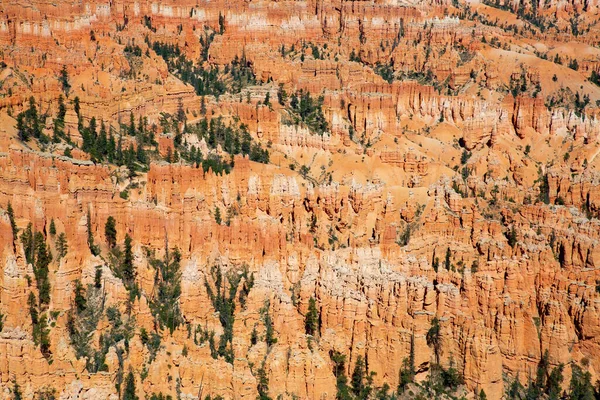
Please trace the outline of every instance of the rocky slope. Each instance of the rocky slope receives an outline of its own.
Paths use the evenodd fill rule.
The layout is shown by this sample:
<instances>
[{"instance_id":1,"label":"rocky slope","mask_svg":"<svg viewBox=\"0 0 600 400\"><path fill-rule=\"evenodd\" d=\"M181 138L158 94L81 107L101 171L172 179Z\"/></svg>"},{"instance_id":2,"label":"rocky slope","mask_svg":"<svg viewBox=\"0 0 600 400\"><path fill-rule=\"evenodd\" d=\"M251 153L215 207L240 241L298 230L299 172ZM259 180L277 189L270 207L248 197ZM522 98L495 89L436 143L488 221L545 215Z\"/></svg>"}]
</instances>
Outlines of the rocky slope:
<instances>
[{"instance_id":1,"label":"rocky slope","mask_svg":"<svg viewBox=\"0 0 600 400\"><path fill-rule=\"evenodd\" d=\"M471 398L483 390L489 399L501 399L516 379L527 385L547 351L548 369L564 365L564 390L578 364L585 367L594 383L600 372L600 219L599 137L600 71L597 4L581 2L344 1L248 2L44 1L32 0L0 3L0 353L0 398L13 398L16 381L26 399L54 389L57 399L127 398L130 372L139 399L160 393L178 398L336 398L342 376L350 376L362 362L374 388L396 387L412 353L417 383L426 381L437 363L464 376L462 390ZM439 352L428 338L433 321L439 321ZM316 332L306 327L314 298L318 316ZM98 145L100 124L115 142ZM232 150L248 132L248 150ZM110 217L114 218L114 239L105 227ZM21 141L31 120L33 137ZM338 353L346 356L341 372L336 363ZM234 128L211 131L220 121ZM40 238L27 240L28 228Z\"/></svg>"}]
</instances>

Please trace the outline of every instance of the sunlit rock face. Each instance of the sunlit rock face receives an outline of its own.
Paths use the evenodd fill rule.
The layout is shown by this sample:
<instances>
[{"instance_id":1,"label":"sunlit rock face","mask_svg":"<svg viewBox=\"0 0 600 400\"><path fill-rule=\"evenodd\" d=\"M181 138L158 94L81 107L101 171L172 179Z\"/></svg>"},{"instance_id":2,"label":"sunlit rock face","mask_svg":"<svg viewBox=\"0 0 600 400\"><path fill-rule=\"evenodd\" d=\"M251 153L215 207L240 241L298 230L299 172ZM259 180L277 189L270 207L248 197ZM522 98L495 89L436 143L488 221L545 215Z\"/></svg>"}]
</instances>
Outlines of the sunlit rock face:
<instances>
[{"instance_id":1,"label":"sunlit rock face","mask_svg":"<svg viewBox=\"0 0 600 400\"><path fill-rule=\"evenodd\" d=\"M52 392L60 399L120 399L135 393L141 399L161 394L184 399L335 398L346 375L351 393L361 362L374 393L387 385L389 397L412 359L415 381L399 397L423 394L437 367L456 370L463 379L452 394L500 399L516 379L526 386L543 359L549 370L564 365L561 388L568 391L574 365L580 365L594 383L600 370L599 224L600 198L599 152L600 58L596 2L363 1L177 1L43 2L5 1L0 4L0 390L0 398L14 398L17 383L24 399ZM249 151L233 151L235 139L206 134L218 121L248 136ZM22 141L33 107L34 102L39 135ZM437 346L432 343L431 328L438 323ZM268 161L256 155L256 149L268 150ZM103 157L112 140L114 157ZM107 141L98 145L103 125ZM114 217L113 234L106 225Z\"/></svg>"}]
</instances>

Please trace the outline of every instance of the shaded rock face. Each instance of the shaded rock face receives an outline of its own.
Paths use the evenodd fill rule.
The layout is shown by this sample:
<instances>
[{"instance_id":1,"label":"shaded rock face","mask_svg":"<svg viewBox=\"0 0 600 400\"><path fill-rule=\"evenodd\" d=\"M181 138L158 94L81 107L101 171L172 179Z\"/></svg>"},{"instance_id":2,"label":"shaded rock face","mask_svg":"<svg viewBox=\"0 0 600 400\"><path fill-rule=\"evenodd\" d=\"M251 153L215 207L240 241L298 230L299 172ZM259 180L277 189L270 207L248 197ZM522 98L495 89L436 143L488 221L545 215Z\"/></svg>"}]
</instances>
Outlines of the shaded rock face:
<instances>
[{"instance_id":1,"label":"shaded rock face","mask_svg":"<svg viewBox=\"0 0 600 400\"><path fill-rule=\"evenodd\" d=\"M551 366L565 365L565 389L574 363L584 363L595 380L600 372L600 250L600 177L597 172L600 90L588 79L599 69L597 6L588 2L460 2L436 1L417 2L149 2L74 2L8 1L0 4L0 394L8 399L15 379L28 399L51 387L61 399L122 397L128 372L132 371L140 399L159 393L191 399L220 396L229 399L253 399L267 391L270 398L336 399L335 353L346 356L343 374L350 376L360 357L375 386L396 388L404 361L414 353L417 382L426 379L437 357L426 339L434 317L440 322L440 364L457 368L469 393L484 391L489 399L500 399L512 379L526 383L546 351ZM138 147L136 136L126 134L132 117L135 129L140 116L155 137L146 145L151 162L133 174L85 150L85 129L93 119L105 123L124 149ZM270 162L261 164L196 135L188 126L220 117L229 124L245 124L252 140L270 151ZM176 45L182 58L206 71L214 67L226 90L208 93L159 55L155 43ZM181 316L172 330L160 323L157 299L167 291L158 260L174 257L176 247L181 254L174 307ZM18 115L35 99L42 132L51 137L60 108L59 95L65 100L63 139L19 141ZM218 174L178 155L191 145L205 155L221 155L234 165L229 174ZM288 97L310 92L328 126L316 132L313 118L297 112ZM29 226L43 238L52 256L46 278L40 277L37 252L23 238ZM236 89L228 72L236 62L251 70L255 80ZM125 242L131 239L132 279L123 274ZM319 322L310 336L305 321L314 298ZM36 310L48 320L47 333L43 335L31 314ZM105 226L109 216L115 219L115 251ZM49 302L31 307L41 296L45 278L49 284ZM80 304L82 287L88 305ZM14 234L8 203L18 232Z\"/></svg>"}]
</instances>

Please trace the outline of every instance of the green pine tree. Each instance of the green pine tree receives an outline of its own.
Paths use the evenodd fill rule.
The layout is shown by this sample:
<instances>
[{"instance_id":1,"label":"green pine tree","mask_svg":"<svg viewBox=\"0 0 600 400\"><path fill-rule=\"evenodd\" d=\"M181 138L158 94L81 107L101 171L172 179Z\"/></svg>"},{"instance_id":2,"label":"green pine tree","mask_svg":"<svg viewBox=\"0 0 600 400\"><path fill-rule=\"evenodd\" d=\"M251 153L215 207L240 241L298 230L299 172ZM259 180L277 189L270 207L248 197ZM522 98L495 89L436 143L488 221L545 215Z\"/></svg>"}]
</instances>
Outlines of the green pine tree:
<instances>
[{"instance_id":1,"label":"green pine tree","mask_svg":"<svg viewBox=\"0 0 600 400\"><path fill-rule=\"evenodd\" d=\"M91 214L88 210L87 217L87 232L88 236L87 240L88 246L92 254L92 255L97 256L100 254L100 250L98 246L94 244L96 243L95 242L92 229L91 216Z\"/></svg>"},{"instance_id":2,"label":"green pine tree","mask_svg":"<svg viewBox=\"0 0 600 400\"><path fill-rule=\"evenodd\" d=\"M133 372L130 370L126 378L125 383L125 387L123 395L122 400L137 400L139 399L137 395L136 396L135 378Z\"/></svg>"},{"instance_id":3,"label":"green pine tree","mask_svg":"<svg viewBox=\"0 0 600 400\"><path fill-rule=\"evenodd\" d=\"M19 385L16 380L17 379L13 379L12 395L12 399L15 400L22 400L23 398L21 390Z\"/></svg>"},{"instance_id":4,"label":"green pine tree","mask_svg":"<svg viewBox=\"0 0 600 400\"><path fill-rule=\"evenodd\" d=\"M63 232L61 233L60 233L57 239L56 246L58 254L58 259L64 258L67 255L68 247L66 236L67 235Z\"/></svg>"},{"instance_id":5,"label":"green pine tree","mask_svg":"<svg viewBox=\"0 0 600 400\"><path fill-rule=\"evenodd\" d=\"M7 207L7 212L11 226L14 241L17 238L18 230L15 220L14 213L14 211L12 207L11 202L8 202Z\"/></svg>"},{"instance_id":6,"label":"green pine tree","mask_svg":"<svg viewBox=\"0 0 600 400\"><path fill-rule=\"evenodd\" d=\"M367 376L367 367L364 359L360 354L357 358L354 370L351 378L352 390L357 399L368 399L372 390L372 380L373 374Z\"/></svg>"},{"instance_id":7,"label":"green pine tree","mask_svg":"<svg viewBox=\"0 0 600 400\"><path fill-rule=\"evenodd\" d=\"M131 136L135 136L136 129L135 128L135 120L133 112L130 112L130 122L128 128L128 135Z\"/></svg>"},{"instance_id":8,"label":"green pine tree","mask_svg":"<svg viewBox=\"0 0 600 400\"><path fill-rule=\"evenodd\" d=\"M84 311L87 307L87 301L85 295L85 290L80 280L76 280L75 285L75 289L74 294L75 292L74 300L78 313L80 313Z\"/></svg>"},{"instance_id":9,"label":"green pine tree","mask_svg":"<svg viewBox=\"0 0 600 400\"><path fill-rule=\"evenodd\" d=\"M482 388L479 394L479 400L487 400L487 397L485 392Z\"/></svg>"},{"instance_id":10,"label":"green pine tree","mask_svg":"<svg viewBox=\"0 0 600 400\"><path fill-rule=\"evenodd\" d=\"M426 339L427 345L433 348L436 362L436 364L439 364L440 357L441 343L441 338L439 321L436 316L431 322L431 326L426 335Z\"/></svg>"},{"instance_id":11,"label":"green pine tree","mask_svg":"<svg viewBox=\"0 0 600 400\"><path fill-rule=\"evenodd\" d=\"M30 222L27 227L21 235L21 241L23 245L23 248L27 263L33 264L35 259L35 254L34 237L32 229L32 225Z\"/></svg>"},{"instance_id":12,"label":"green pine tree","mask_svg":"<svg viewBox=\"0 0 600 400\"><path fill-rule=\"evenodd\" d=\"M315 336L319 331L319 314L316 305L316 300L311 296L309 300L309 304L308 311L305 318L305 328L306 334Z\"/></svg>"},{"instance_id":13,"label":"green pine tree","mask_svg":"<svg viewBox=\"0 0 600 400\"><path fill-rule=\"evenodd\" d=\"M109 247L114 248L116 244L116 238L117 234L116 225L116 220L111 216L110 215L107 219L105 226L105 234L106 240L109 246Z\"/></svg>"},{"instance_id":14,"label":"green pine tree","mask_svg":"<svg viewBox=\"0 0 600 400\"><path fill-rule=\"evenodd\" d=\"M132 246L132 240L128 233L126 234L124 242L124 254L123 261L121 267L122 276L127 285L131 285L134 281L135 277L135 269L133 261L134 260Z\"/></svg>"},{"instance_id":15,"label":"green pine tree","mask_svg":"<svg viewBox=\"0 0 600 400\"><path fill-rule=\"evenodd\" d=\"M71 86L69 82L69 77L66 65L63 65L60 75L59 80L63 88L63 90L67 96Z\"/></svg>"},{"instance_id":16,"label":"green pine tree","mask_svg":"<svg viewBox=\"0 0 600 400\"><path fill-rule=\"evenodd\" d=\"M43 236L40 232L36 232L34 236L35 249L36 253L34 268L34 274L37 282L39 293L39 301L40 305L49 304L50 300L50 283L48 279L49 268L48 267L52 260L52 256L50 251L50 247L46 244Z\"/></svg>"},{"instance_id":17,"label":"green pine tree","mask_svg":"<svg viewBox=\"0 0 600 400\"><path fill-rule=\"evenodd\" d=\"M102 272L102 267L101 265L97 265L95 268L94 287L98 289L101 288Z\"/></svg>"},{"instance_id":18,"label":"green pine tree","mask_svg":"<svg viewBox=\"0 0 600 400\"><path fill-rule=\"evenodd\" d=\"M136 153L134 149L133 144L130 144L129 148L126 152L125 158L125 163L129 172L129 178L132 178L136 176Z\"/></svg>"},{"instance_id":19,"label":"green pine tree","mask_svg":"<svg viewBox=\"0 0 600 400\"><path fill-rule=\"evenodd\" d=\"M160 260L152 258L149 263L156 269L155 280L156 295L150 301L150 307L153 313L157 318L161 328L165 327L169 329L171 333L183 322L183 320L179 306L179 298L181 294L181 277L180 268L181 254L177 248L170 253L167 249L164 260Z\"/></svg>"},{"instance_id":20,"label":"green pine tree","mask_svg":"<svg viewBox=\"0 0 600 400\"><path fill-rule=\"evenodd\" d=\"M79 119L80 117L80 100L78 96L76 96L73 101L74 105L74 110Z\"/></svg>"}]
</instances>

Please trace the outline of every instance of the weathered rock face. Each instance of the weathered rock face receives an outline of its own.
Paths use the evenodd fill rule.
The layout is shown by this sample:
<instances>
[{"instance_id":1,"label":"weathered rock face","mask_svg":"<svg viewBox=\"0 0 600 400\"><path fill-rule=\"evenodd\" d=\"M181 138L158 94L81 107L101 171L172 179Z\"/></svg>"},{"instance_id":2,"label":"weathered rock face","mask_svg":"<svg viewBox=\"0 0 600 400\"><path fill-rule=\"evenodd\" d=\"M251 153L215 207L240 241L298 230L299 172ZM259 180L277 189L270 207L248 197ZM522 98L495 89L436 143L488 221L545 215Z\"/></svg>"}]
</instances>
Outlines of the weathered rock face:
<instances>
[{"instance_id":1,"label":"weathered rock face","mask_svg":"<svg viewBox=\"0 0 600 400\"><path fill-rule=\"evenodd\" d=\"M595 380L600 374L600 252L600 178L597 171L600 89L589 80L600 64L600 53L587 43L598 43L597 5L586 2L455 2L449 1L401 2L227 2L61 1L55 3L32 0L0 3L0 316L0 394L8 399L15 379L27 398L52 387L60 398L121 398L129 370L133 373L140 399L159 393L191 399L211 397L254 399L267 387L270 398L334 399L337 392L333 358L337 351L345 356L344 373L350 376L360 356L376 387L397 387L404 360L414 352L417 382L426 378L436 357L426 338L434 317L440 321L440 364L457 366L470 393L483 389L490 399L501 399L508 381L532 376L546 350L552 367L564 364L567 383L573 362L584 362ZM263 165L236 154L230 174L217 174L171 155L191 144L203 154L226 154L189 130L187 125L217 118L246 125L253 140L270 150L270 163ZM85 144L86 128L92 119L104 122L124 150L138 141L125 132L141 118L152 134L149 168L130 178L123 167L97 162ZM157 261L178 248L181 256L176 303L183 319L173 331L157 322L157 298L161 282ZM49 301L38 308L48 322L47 350L31 316L31 296L38 298L43 287L23 236L29 226L41 233L53 257L48 267ZM206 93L160 55L154 43L169 43L191 65L217 68L226 93ZM64 139L19 141L17 117L35 97L42 132L52 136L61 96L65 99ZM286 98L309 91L328 126L320 135ZM123 255L110 247L105 224L113 216L119 250L130 237L135 275L130 283L120 270ZM252 70L255 80L236 91L227 72L235 61ZM316 300L319 327L313 336L306 333L305 319L311 298ZM215 298L219 281L234 307L230 314ZM84 287L89 307L82 311L77 287ZM8 209L10 202L18 232L14 236ZM61 257L61 233L69 248Z\"/></svg>"},{"instance_id":2,"label":"weathered rock face","mask_svg":"<svg viewBox=\"0 0 600 400\"><path fill-rule=\"evenodd\" d=\"M349 355L350 364L361 354L368 360L370 370L377 373L375 382L395 384L404 357L408 354L413 335L418 366L426 368L432 354L424 339L433 315L439 316L443 325L444 359L459 362L468 384L486 389L486 393L502 393L502 372L523 373L534 367L542 351L548 349L555 363L571 361L571 357L591 356L597 347L595 293L597 223L576 220L570 212L545 212L538 206L528 206L508 217L523 228L518 248L508 246L500 225L482 218L475 207L446 194L442 186L431 190L431 200L421 216L421 225L406 248L379 237L398 223L381 188L354 186L348 191L342 187L301 189L296 176L280 176L240 159L231 175L220 177L182 166L152 166L145 187L127 201L120 199L103 166L79 165L13 150L2 159L2 203L13 202L19 227L29 220L41 230L53 219L74 250L53 269L52 310L68 312L74 279L92 282L94 262L87 253L85 215L91 209L92 232L99 241L103 240L102 224L110 214L117 219L118 242L129 232L137 246L161 249L167 236L170 244L183 250L181 309L188 324L220 328L203 284L214 259L233 267L245 263L256 275L256 283L234 325L235 364L212 360L208 348L198 347L182 331L165 338L165 348L151 365L143 388L148 393L169 390L169 382L161 382L161 370L172 363L171 375L180 378L181 390L193 394L204 378L209 393L233 397L255 396L255 386L237 375L252 377L248 364L265 357L268 376L276 377L283 368L291 372L270 389L275 393L293 392L302 397L319 397L335 388L328 352L333 349ZM2 305L5 313L3 382L15 375L26 377L30 389L51 381L55 387L65 388L80 372L70 364L68 337L59 322L52 330L52 352L58 356L50 366L32 343L19 311L27 306L27 270L19 244L13 252L10 226L5 219L2 231L5 245L3 256ZM339 220L337 239L346 249L315 251L308 230L312 213L318 221ZM265 348L250 345L250 332L260 321L259 311L268 298L278 341L265 355ZM313 349L307 348L302 316L312 295L317 298L321 317L321 337ZM444 254L446 246L431 240L442 237L455 250L453 261L467 266L462 273L441 269L434 273L429 261ZM241 213L227 226L217 226L209 212L217 205L225 207L238 201ZM110 277L104 283L111 302L125 301L122 284ZM137 370L144 365L144 346L131 343L129 361ZM134 303L138 326L152 327L152 319L143 303ZM83 390L99 390L98 376L92 375L82 381ZM136 250L139 279L144 280L149 267ZM315 236L319 242L327 240L327 226L319 226ZM542 232L527 239L530 222L542 227ZM555 250L544 246L550 231L556 236ZM142 285L146 297L152 293L152 277ZM179 361L172 357L185 346L189 353ZM573 278L580 282L578 291L570 290ZM553 258L552 251L560 253L563 267ZM468 267L478 259L477 273ZM39 367L27 369L33 358ZM579 233L568 233L574 223ZM239 192L240 201L230 194Z\"/></svg>"}]
</instances>

